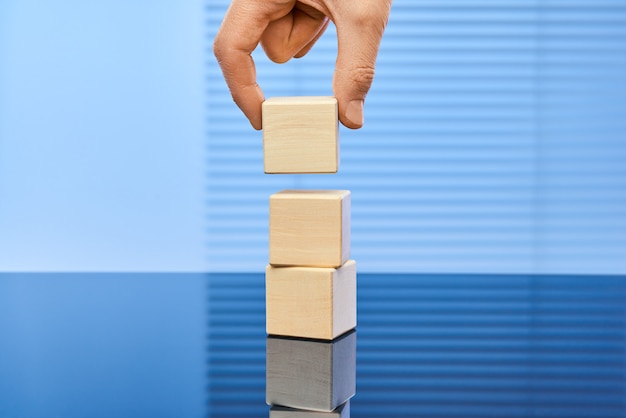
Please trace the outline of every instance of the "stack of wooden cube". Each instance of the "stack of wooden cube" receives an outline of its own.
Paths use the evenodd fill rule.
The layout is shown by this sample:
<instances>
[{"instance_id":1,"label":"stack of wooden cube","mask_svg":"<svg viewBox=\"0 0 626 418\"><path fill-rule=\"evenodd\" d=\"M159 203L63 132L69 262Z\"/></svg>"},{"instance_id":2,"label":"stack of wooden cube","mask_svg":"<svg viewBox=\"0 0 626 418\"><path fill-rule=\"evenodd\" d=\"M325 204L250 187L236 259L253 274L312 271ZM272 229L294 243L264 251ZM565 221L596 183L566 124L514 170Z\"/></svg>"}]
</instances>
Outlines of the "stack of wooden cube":
<instances>
[{"instance_id":1,"label":"stack of wooden cube","mask_svg":"<svg viewBox=\"0 0 626 418\"><path fill-rule=\"evenodd\" d=\"M346 190L285 190L270 196L269 245L269 264L266 270L266 324L267 328L266 401L271 405L270 418L319 417L321 411L330 417L349 417L349 400L356 392L356 263L350 259L350 192ZM337 173L339 165L337 102L333 97L283 97L267 99L263 105L263 123L264 169L266 173L292 174Z\"/></svg>"}]
</instances>

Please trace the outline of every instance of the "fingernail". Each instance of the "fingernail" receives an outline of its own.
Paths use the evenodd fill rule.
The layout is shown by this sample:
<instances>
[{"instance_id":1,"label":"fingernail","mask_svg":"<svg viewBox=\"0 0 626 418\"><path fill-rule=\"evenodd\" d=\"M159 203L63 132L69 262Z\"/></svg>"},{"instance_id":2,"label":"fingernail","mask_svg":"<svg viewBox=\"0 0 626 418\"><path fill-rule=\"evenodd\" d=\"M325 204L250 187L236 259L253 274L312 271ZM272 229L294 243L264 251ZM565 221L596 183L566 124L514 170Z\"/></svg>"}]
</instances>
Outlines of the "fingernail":
<instances>
[{"instance_id":1,"label":"fingernail","mask_svg":"<svg viewBox=\"0 0 626 418\"><path fill-rule=\"evenodd\" d=\"M358 127L362 126L364 121L363 113L363 109L364 101L362 100L352 100L347 105L345 113L345 117L349 122Z\"/></svg>"}]
</instances>

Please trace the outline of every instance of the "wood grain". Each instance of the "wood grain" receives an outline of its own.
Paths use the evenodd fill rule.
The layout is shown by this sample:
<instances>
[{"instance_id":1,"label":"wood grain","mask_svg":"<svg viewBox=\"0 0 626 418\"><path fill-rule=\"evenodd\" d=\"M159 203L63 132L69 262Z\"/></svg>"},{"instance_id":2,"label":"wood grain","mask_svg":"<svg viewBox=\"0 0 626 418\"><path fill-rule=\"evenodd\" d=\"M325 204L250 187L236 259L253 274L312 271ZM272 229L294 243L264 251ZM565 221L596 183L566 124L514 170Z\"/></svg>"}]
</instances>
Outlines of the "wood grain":
<instances>
[{"instance_id":1,"label":"wood grain","mask_svg":"<svg viewBox=\"0 0 626 418\"><path fill-rule=\"evenodd\" d=\"M267 99L262 106L264 169L265 173L334 173L338 171L339 165L339 145L337 103L335 97L276 97Z\"/></svg>"},{"instance_id":2,"label":"wood grain","mask_svg":"<svg viewBox=\"0 0 626 418\"><path fill-rule=\"evenodd\" d=\"M266 329L268 334L275 335L331 340L356 327L356 262L349 259L341 268L283 267L268 266L266 270Z\"/></svg>"},{"instance_id":3,"label":"wood grain","mask_svg":"<svg viewBox=\"0 0 626 418\"><path fill-rule=\"evenodd\" d=\"M346 190L286 190L270 196L269 245L269 261L272 265L281 266L341 267L350 256L350 192Z\"/></svg>"}]
</instances>

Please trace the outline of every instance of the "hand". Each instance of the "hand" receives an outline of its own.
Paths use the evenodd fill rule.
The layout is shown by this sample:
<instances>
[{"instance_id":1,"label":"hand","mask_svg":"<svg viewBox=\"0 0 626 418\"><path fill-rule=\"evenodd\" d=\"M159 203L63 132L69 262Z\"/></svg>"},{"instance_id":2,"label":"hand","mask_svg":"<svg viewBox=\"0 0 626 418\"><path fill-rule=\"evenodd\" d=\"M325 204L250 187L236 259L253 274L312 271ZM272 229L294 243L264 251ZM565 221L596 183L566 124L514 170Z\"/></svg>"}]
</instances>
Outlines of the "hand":
<instances>
[{"instance_id":1,"label":"hand","mask_svg":"<svg viewBox=\"0 0 626 418\"><path fill-rule=\"evenodd\" d=\"M392 0L233 0L214 41L213 49L234 100L247 117L254 129L262 129L261 106L265 96L256 81L256 70L251 54L260 42L268 57L274 62L283 63L294 57L299 58L306 54L324 32L331 20L337 28L338 52L333 82L333 90L338 102L340 120L346 127L355 129L363 126L363 106L365 97L371 86L380 42L388 20Z\"/></svg>"}]
</instances>

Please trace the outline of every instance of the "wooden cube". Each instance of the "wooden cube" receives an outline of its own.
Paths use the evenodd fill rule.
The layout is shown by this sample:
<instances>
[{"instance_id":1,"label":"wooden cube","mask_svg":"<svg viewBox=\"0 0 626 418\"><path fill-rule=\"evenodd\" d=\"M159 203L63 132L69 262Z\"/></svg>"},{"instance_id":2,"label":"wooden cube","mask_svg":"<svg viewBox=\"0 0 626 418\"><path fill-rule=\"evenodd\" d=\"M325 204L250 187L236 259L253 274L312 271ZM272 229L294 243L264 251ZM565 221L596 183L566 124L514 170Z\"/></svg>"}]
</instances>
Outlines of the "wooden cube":
<instances>
[{"instance_id":1,"label":"wooden cube","mask_svg":"<svg viewBox=\"0 0 626 418\"><path fill-rule=\"evenodd\" d=\"M269 418L350 418L350 401L348 401L331 412L310 411L278 406L273 406L270 410Z\"/></svg>"},{"instance_id":2,"label":"wooden cube","mask_svg":"<svg viewBox=\"0 0 626 418\"><path fill-rule=\"evenodd\" d=\"M306 338L330 340L356 327L356 264L354 260L349 260L340 268L282 267L268 266L266 270L266 329L268 334Z\"/></svg>"},{"instance_id":3,"label":"wooden cube","mask_svg":"<svg viewBox=\"0 0 626 418\"><path fill-rule=\"evenodd\" d=\"M266 356L266 400L268 404L300 409L331 412L354 396L356 389L356 333L353 331L331 342L272 337L267 337Z\"/></svg>"},{"instance_id":4,"label":"wooden cube","mask_svg":"<svg viewBox=\"0 0 626 418\"><path fill-rule=\"evenodd\" d=\"M271 195L270 200L269 243L269 261L271 265L282 266L341 267L350 256L350 192L346 190L327 190L323 191L307 190L287 190Z\"/></svg>"},{"instance_id":5,"label":"wooden cube","mask_svg":"<svg viewBox=\"0 0 626 418\"><path fill-rule=\"evenodd\" d=\"M264 172L269 173L337 173L339 164L338 117L337 102L334 97L275 97L266 100L262 105L263 143L264 155Z\"/></svg>"}]
</instances>

